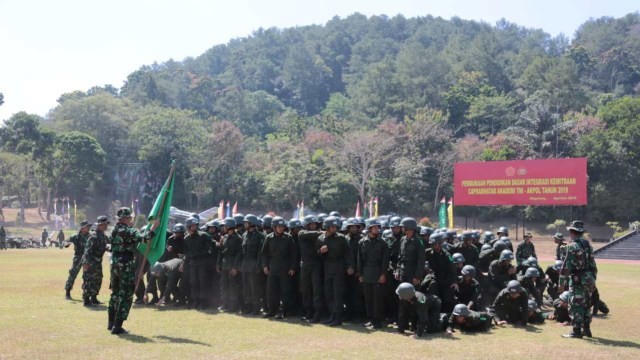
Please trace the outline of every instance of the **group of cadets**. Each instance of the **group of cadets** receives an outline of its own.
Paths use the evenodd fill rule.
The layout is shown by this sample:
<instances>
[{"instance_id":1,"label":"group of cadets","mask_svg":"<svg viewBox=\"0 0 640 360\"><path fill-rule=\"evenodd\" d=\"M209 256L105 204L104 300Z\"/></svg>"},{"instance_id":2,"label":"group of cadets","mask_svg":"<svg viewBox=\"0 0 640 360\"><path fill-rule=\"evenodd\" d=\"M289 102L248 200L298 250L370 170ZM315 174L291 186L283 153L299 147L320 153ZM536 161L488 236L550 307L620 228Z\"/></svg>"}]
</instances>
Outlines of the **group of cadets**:
<instances>
[{"instance_id":1,"label":"group of cadets","mask_svg":"<svg viewBox=\"0 0 640 360\"><path fill-rule=\"evenodd\" d=\"M459 235L452 229L434 229L418 225L414 218L392 217L381 221L377 218L342 218L338 212L287 220L281 217L246 215L239 214L220 220L212 220L201 226L199 217L194 215L167 233L166 250L158 262L148 268L146 280L139 289L137 302L165 306L182 306L277 319L300 316L302 321L338 326L345 322L359 322L369 329L378 329L394 323L401 334L411 330L413 338L436 332L481 331L489 329L492 325L540 323L550 319L573 325L573 331L566 337L590 336L590 314L609 311L598 295L595 286L596 269L590 244L581 237L584 230L580 221L576 221L568 228L573 241L566 245L560 232L554 237L557 243L556 262L544 271L539 266L531 234L527 233L514 252L507 228L501 227L494 236L493 232L466 231ZM105 226L99 235L89 234L86 223L81 224L80 232L69 240L77 247L66 288L68 297L79 263L84 267L84 299L87 306L95 305L103 272L94 269L104 253L108 239L104 234L108 221L102 216L97 221ZM109 327L114 327L111 313ZM112 258L112 288L114 274ZM135 261L144 261L139 255Z\"/></svg>"}]
</instances>

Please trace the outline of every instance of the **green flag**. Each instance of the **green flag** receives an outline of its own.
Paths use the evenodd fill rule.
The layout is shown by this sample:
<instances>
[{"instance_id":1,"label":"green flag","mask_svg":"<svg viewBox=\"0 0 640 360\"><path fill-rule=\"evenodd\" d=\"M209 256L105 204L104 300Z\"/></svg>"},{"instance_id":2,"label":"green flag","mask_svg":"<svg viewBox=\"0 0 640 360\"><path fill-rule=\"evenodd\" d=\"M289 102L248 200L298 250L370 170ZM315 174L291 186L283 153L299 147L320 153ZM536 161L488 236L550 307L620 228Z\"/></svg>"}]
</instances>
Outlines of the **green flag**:
<instances>
[{"instance_id":1,"label":"green flag","mask_svg":"<svg viewBox=\"0 0 640 360\"><path fill-rule=\"evenodd\" d=\"M150 247L147 254L147 260L152 266L164 254L166 245L166 232L169 222L169 216L174 184L175 164L172 164L170 174L163 187L162 188L148 217L148 224L145 231L149 231L153 223L157 218L159 221L159 225L155 231L155 236L149 241ZM138 247L138 251L144 254L147 250L147 244L141 243Z\"/></svg>"},{"instance_id":2,"label":"green flag","mask_svg":"<svg viewBox=\"0 0 640 360\"><path fill-rule=\"evenodd\" d=\"M447 213L446 204L446 200L443 196L443 198L441 201L441 205L439 209L439 227L442 228L446 228L447 226Z\"/></svg>"}]
</instances>

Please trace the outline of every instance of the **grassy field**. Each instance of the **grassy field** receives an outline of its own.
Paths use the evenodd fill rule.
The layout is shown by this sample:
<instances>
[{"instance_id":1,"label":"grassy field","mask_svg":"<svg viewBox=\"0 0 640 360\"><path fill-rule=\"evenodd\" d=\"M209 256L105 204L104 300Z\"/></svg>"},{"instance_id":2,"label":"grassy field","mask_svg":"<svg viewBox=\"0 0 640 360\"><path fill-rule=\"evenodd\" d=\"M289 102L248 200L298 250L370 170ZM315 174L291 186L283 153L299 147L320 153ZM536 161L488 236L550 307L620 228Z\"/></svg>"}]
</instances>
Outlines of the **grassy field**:
<instances>
[{"instance_id":1,"label":"grassy field","mask_svg":"<svg viewBox=\"0 0 640 360\"><path fill-rule=\"evenodd\" d=\"M505 358L546 359L553 357L571 359L594 357L601 359L640 359L640 309L637 301L640 297L640 265L601 262L598 282L601 295L611 309L609 317L597 317L592 324L594 339L582 340L564 339L559 336L570 329L551 322L541 326L493 328L490 333L473 335L457 335L452 338L441 335L429 336L425 339L415 340L397 334L393 328L372 332L351 324L335 329L320 325L311 326L294 319L285 322L180 309L161 310L151 307L134 307L125 326L132 334L118 337L106 331L106 309L87 310L79 300L65 301L63 288L72 255L72 249L29 249L0 251L0 359L128 359L199 358L245 359L254 357L274 359L301 358L350 358L384 359L389 358L458 358L462 359ZM104 260L105 279L99 299L104 302L108 297L108 263ZM72 293L75 299L81 298L80 278Z\"/></svg>"}]
</instances>

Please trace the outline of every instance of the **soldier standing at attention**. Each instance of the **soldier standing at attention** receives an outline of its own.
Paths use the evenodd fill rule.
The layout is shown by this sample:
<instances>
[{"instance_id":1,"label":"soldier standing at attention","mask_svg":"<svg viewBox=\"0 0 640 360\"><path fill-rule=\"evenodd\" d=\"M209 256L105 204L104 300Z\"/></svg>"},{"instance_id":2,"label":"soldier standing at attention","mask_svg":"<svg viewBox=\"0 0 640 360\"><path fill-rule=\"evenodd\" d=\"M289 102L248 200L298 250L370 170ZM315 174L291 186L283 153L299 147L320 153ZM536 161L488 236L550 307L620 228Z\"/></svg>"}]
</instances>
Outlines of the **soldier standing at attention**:
<instances>
[{"instance_id":1,"label":"soldier standing at attention","mask_svg":"<svg viewBox=\"0 0 640 360\"><path fill-rule=\"evenodd\" d=\"M222 239L218 254L217 267L217 271L222 274L220 279L221 289L221 295L222 305L218 310L232 312L237 312L239 309L239 300L241 285L241 277L240 273L242 254L242 239L236 231L236 223L234 218L229 217L224 220L224 228L225 234Z\"/></svg>"},{"instance_id":2,"label":"soldier standing at attention","mask_svg":"<svg viewBox=\"0 0 640 360\"><path fill-rule=\"evenodd\" d=\"M407 282L412 283L415 287L419 287L422 281L424 271L425 255L425 251L420 238L416 235L417 224L416 220L412 218L405 218L400 221L405 234L402 238L400 246L400 251L398 263L398 267L396 271L396 280L403 282Z\"/></svg>"},{"instance_id":3,"label":"soldier standing at attention","mask_svg":"<svg viewBox=\"0 0 640 360\"><path fill-rule=\"evenodd\" d=\"M0 250L7 250L6 235L6 234L5 230L3 226L0 226Z\"/></svg>"},{"instance_id":4,"label":"soldier standing at attention","mask_svg":"<svg viewBox=\"0 0 640 360\"><path fill-rule=\"evenodd\" d=\"M188 233L184 239L185 262L188 264L189 275L188 276L190 284L191 294L189 308L204 309L208 306L207 300L207 296L208 283L206 273L207 257L209 253L211 240L208 234L198 231L199 221L196 217L191 217L186 220L185 226Z\"/></svg>"},{"instance_id":5,"label":"soldier standing at attention","mask_svg":"<svg viewBox=\"0 0 640 360\"><path fill-rule=\"evenodd\" d=\"M375 329L381 328L384 317L384 310L383 306L384 296L383 292L386 281L386 272L389 262L389 248L384 240L380 237L381 225L377 218L373 218L366 220L367 236L359 241L357 256L357 267L359 276L359 280L362 285L365 301L366 314L370 321L364 324L365 327L371 326Z\"/></svg>"},{"instance_id":6,"label":"soldier standing at attention","mask_svg":"<svg viewBox=\"0 0 640 360\"><path fill-rule=\"evenodd\" d=\"M60 230L58 233L57 237L58 243L59 248L61 249L63 248L63 244L65 240L65 236L63 230Z\"/></svg>"},{"instance_id":7,"label":"soldier standing at attention","mask_svg":"<svg viewBox=\"0 0 640 360\"><path fill-rule=\"evenodd\" d=\"M534 245L531 240L532 240L532 236L530 232L526 232L524 236L524 241L518 244L515 255L517 264L519 267L522 263L524 261L531 257L537 258Z\"/></svg>"},{"instance_id":8,"label":"soldier standing at attention","mask_svg":"<svg viewBox=\"0 0 640 360\"><path fill-rule=\"evenodd\" d=\"M91 235L87 241L81 261L83 270L83 298L85 306L101 305L97 298L103 280L102 261L104 253L107 247L108 238L105 234L107 228L110 223L106 216L98 216L96 226L96 231Z\"/></svg>"},{"instance_id":9,"label":"soldier standing at attention","mask_svg":"<svg viewBox=\"0 0 640 360\"><path fill-rule=\"evenodd\" d=\"M137 247L141 242L146 241L154 237L154 232L159 225L159 220L155 220L150 230L147 234L141 234L132 225L133 221L131 208L122 207L117 210L117 217L118 221L111 234L112 243L111 276L111 287L112 293L110 298L108 310L109 320L109 326L112 334L118 334L129 333L122 326L124 322L127 318L132 305L133 295L135 288L135 270L135 254Z\"/></svg>"},{"instance_id":10,"label":"soldier standing at attention","mask_svg":"<svg viewBox=\"0 0 640 360\"><path fill-rule=\"evenodd\" d=\"M587 337L592 337L590 326L591 320L591 315L590 311L592 294L595 288L595 283L597 275L597 267L593 255L593 250L589 242L582 238L585 229L582 221L574 220L567 229L570 233L572 243L568 244L566 248L566 256L560 270L559 286L558 291L562 293L567 285L571 294L569 305L569 311L571 315L571 324L573 328L572 332L562 336L568 338L582 338L582 329Z\"/></svg>"},{"instance_id":11,"label":"soldier standing at attention","mask_svg":"<svg viewBox=\"0 0 640 360\"><path fill-rule=\"evenodd\" d=\"M242 261L241 268L243 287L243 295L244 305L242 311L246 314L259 316L262 302L262 297L264 293L264 285L263 278L260 273L262 270L260 264L260 255L265 237L262 232L258 231L259 219L254 214L247 214L244 219L246 230L242 237Z\"/></svg>"},{"instance_id":12,"label":"soldier standing at attention","mask_svg":"<svg viewBox=\"0 0 640 360\"><path fill-rule=\"evenodd\" d=\"M76 278L82 266L81 261L85 251L85 246L87 242L92 224L85 220L80 223L80 227L78 233L70 237L68 242L63 246L68 247L73 243L74 245L74 253L72 265L69 271L69 275L65 285L66 297L67 301L71 299L71 295L70 293L73 287Z\"/></svg>"},{"instance_id":13,"label":"soldier standing at attention","mask_svg":"<svg viewBox=\"0 0 640 360\"><path fill-rule=\"evenodd\" d=\"M299 242L299 246L301 277L301 284L302 300L305 313L303 319L312 323L319 323L322 319L322 313L324 309L323 284L322 264L321 259L315 248L317 240L322 233L318 228L318 219L313 215L308 215L303 218L302 223L304 227L298 234Z\"/></svg>"},{"instance_id":14,"label":"soldier standing at attention","mask_svg":"<svg viewBox=\"0 0 640 360\"><path fill-rule=\"evenodd\" d=\"M46 228L43 228L43 230L41 234L41 239L42 247L45 248L46 248L46 242L49 236Z\"/></svg>"}]
</instances>

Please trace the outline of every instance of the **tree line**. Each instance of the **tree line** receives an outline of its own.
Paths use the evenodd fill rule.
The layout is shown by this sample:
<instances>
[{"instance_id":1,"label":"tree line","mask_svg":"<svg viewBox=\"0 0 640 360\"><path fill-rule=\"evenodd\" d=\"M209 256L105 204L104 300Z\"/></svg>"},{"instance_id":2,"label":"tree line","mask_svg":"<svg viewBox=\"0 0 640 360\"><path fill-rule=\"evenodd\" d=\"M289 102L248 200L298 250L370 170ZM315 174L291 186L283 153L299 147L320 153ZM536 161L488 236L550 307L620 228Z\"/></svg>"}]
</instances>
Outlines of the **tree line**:
<instances>
[{"instance_id":1,"label":"tree line","mask_svg":"<svg viewBox=\"0 0 640 360\"><path fill-rule=\"evenodd\" d=\"M353 212L356 202L377 195L382 210L414 215L432 214L441 196L452 196L452 169L455 162L588 156L589 206L577 209L500 207L483 209L480 214L487 218L523 213L528 220L551 220L570 210L590 221L633 221L640 207L639 163L640 141L640 15L635 13L619 18L591 19L580 26L572 40L501 20L494 25L455 18L450 20L429 16L415 18L355 15L333 18L325 24L283 29L259 29L250 36L214 46L200 56L145 65L130 74L121 88L107 85L60 95L58 103L44 118L22 112L11 116L0 130L0 192L51 208L51 199L68 195L90 212L113 193L115 173L126 163L141 163L154 178L165 178L171 158L178 163L174 203L179 207L204 209L215 205L222 199L236 199L244 208L288 211L303 199L307 208Z\"/></svg>"}]
</instances>

